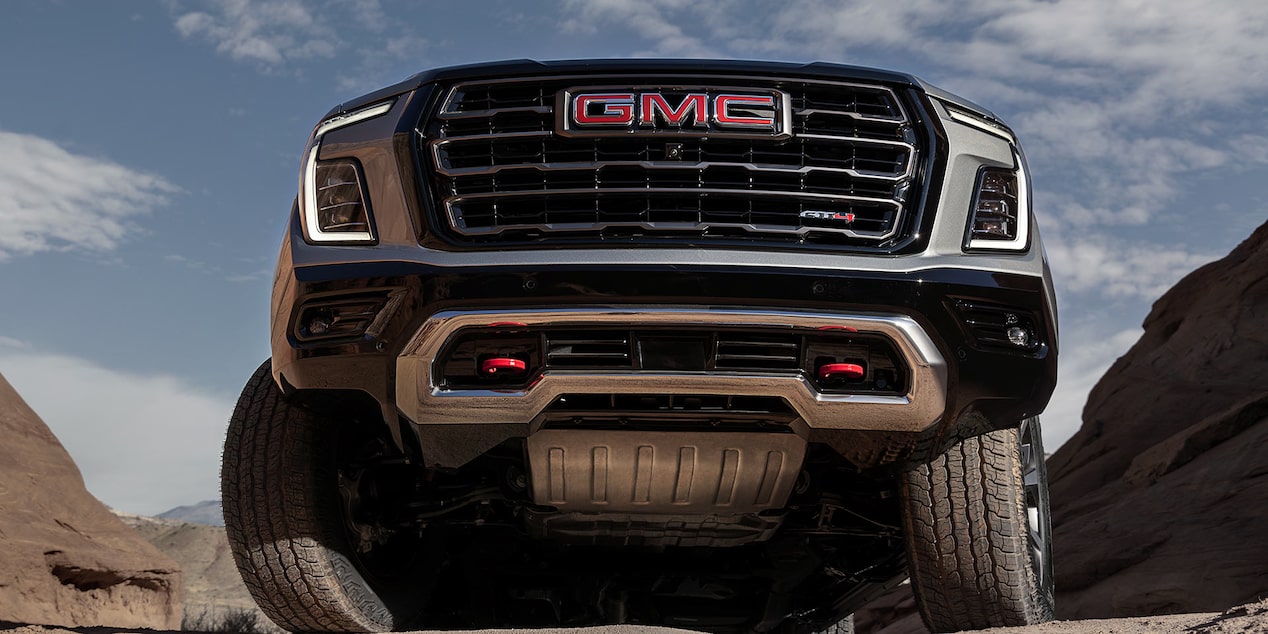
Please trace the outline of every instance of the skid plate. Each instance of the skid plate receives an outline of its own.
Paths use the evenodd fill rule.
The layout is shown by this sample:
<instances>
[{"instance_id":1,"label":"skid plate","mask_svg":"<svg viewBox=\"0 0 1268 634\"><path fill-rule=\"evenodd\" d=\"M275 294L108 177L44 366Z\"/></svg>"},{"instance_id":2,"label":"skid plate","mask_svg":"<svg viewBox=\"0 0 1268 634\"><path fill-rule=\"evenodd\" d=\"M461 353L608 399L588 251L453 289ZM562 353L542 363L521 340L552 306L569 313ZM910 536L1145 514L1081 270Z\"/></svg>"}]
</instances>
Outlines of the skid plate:
<instances>
[{"instance_id":1,"label":"skid plate","mask_svg":"<svg viewBox=\"0 0 1268 634\"><path fill-rule=\"evenodd\" d=\"M806 441L792 433L702 432L659 432L570 429L566 430L544 429L530 435L527 442L534 500L536 504L573 512L687 515L740 514L784 507L797 478L806 452Z\"/></svg>"}]
</instances>

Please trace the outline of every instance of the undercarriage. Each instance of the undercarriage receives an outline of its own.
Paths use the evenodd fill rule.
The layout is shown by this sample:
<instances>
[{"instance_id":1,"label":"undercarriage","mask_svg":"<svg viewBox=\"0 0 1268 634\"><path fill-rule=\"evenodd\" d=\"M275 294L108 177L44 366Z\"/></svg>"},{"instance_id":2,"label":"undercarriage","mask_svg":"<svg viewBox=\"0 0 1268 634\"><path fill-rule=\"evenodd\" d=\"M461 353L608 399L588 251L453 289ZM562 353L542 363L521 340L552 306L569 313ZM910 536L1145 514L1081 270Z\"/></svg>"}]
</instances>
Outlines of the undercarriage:
<instances>
[{"instance_id":1,"label":"undercarriage","mask_svg":"<svg viewBox=\"0 0 1268 634\"><path fill-rule=\"evenodd\" d=\"M389 588L408 578L426 602L420 628L579 626L602 623L655 624L718 632L765 632L787 627L792 613L805 631L840 620L877 593L906 577L900 507L893 478L864 475L828 447L812 445L794 457L800 467L790 478L785 502L775 509L739 508L734 516L694 512L688 499L678 513L639 512L636 500L616 502L610 511L589 514L565 503L537 505L529 477L533 440L508 440L459 469L426 469L414 458L397 453L385 438L362 437L356 457L340 458L340 488L350 545L366 558L362 563ZM793 434L772 432L766 439L772 448ZM724 446L734 432L697 432L715 435Z\"/></svg>"}]
</instances>

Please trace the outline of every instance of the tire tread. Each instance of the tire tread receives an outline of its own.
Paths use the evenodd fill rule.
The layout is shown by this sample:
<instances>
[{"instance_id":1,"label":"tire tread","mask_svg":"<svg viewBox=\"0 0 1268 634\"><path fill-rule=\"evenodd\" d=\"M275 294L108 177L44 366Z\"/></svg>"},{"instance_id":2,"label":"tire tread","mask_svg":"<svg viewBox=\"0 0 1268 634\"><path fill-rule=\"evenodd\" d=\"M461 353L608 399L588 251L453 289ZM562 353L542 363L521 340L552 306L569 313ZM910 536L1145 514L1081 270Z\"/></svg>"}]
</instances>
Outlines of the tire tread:
<instances>
[{"instance_id":1,"label":"tire tread","mask_svg":"<svg viewBox=\"0 0 1268 634\"><path fill-rule=\"evenodd\" d=\"M247 382L230 421L222 462L222 497L226 532L243 581L263 612L281 628L295 632L367 632L393 629L393 617L340 550L343 540L336 534L338 518L332 514L331 488L336 480L331 463L323 458L330 449L329 431L315 416L286 402L271 375L271 364L266 361Z\"/></svg>"},{"instance_id":2,"label":"tire tread","mask_svg":"<svg viewBox=\"0 0 1268 634\"><path fill-rule=\"evenodd\" d=\"M1034 624L1052 619L1052 605L1045 600L1030 564L1025 497L1017 429L1007 429L965 439L933 460L906 471L901 484L911 581L923 619L932 632L941 632Z\"/></svg>"}]
</instances>

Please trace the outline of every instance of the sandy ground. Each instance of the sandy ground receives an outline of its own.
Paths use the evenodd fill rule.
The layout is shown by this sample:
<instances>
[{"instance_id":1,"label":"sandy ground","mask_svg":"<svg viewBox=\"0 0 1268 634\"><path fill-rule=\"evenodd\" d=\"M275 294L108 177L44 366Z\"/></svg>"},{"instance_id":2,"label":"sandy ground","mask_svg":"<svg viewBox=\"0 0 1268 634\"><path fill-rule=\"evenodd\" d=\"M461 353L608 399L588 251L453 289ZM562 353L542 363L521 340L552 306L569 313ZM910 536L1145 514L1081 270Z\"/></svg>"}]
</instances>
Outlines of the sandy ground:
<instances>
[{"instance_id":1,"label":"sandy ground","mask_svg":"<svg viewBox=\"0 0 1268 634\"><path fill-rule=\"evenodd\" d=\"M1100 620L1070 621L1059 621L1036 626L982 630L981 634L1268 634L1268 599L1260 602L1232 609L1224 613L1196 614ZM558 628L527 630L487 630L473 631L468 634L678 634L686 631L677 629L621 625L589 628ZM7 634L158 634L154 631L110 628L79 628L73 629L0 623L0 632ZM437 634L427 632L409 634Z\"/></svg>"}]
</instances>

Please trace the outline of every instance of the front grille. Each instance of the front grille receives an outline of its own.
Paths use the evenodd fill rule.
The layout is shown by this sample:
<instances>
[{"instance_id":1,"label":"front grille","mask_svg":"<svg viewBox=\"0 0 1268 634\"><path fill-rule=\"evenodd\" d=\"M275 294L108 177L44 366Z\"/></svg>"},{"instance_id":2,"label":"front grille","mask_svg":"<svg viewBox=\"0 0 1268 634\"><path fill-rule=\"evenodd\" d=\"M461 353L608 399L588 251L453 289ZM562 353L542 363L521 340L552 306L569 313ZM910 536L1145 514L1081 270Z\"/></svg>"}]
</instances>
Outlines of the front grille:
<instances>
[{"instance_id":1,"label":"front grille","mask_svg":"<svg viewBox=\"0 0 1268 634\"><path fill-rule=\"evenodd\" d=\"M673 85L712 90L741 83L754 89L777 89L789 93L792 114L790 136L762 138L675 133L566 136L557 133L556 99L565 90L589 86L648 86L647 80L607 76L570 76L464 83L449 87L436 114L419 128L441 228L452 239L466 244L525 245L565 242L598 243L649 238L669 242L750 241L884 249L897 243L912 231L914 181L921 156L913 117L894 91L885 86L803 80L672 77Z\"/></svg>"}]
</instances>

